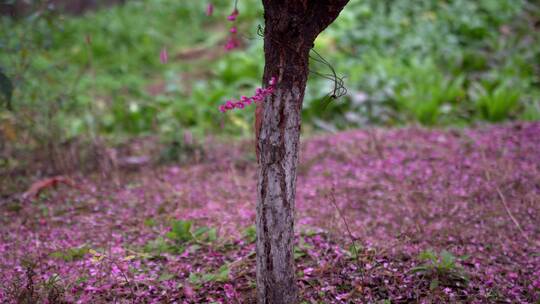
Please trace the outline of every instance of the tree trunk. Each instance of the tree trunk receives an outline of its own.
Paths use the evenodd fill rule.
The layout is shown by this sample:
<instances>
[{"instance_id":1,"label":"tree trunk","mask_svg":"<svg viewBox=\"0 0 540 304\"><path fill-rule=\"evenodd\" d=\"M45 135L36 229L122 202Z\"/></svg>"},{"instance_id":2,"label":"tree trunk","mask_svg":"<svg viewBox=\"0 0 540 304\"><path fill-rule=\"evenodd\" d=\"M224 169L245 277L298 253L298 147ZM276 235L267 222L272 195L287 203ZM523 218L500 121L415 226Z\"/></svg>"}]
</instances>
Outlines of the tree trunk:
<instances>
[{"instance_id":1,"label":"tree trunk","mask_svg":"<svg viewBox=\"0 0 540 304\"><path fill-rule=\"evenodd\" d=\"M267 84L272 77L277 79L274 92L257 106L256 117L257 156L259 164L258 177L257 224L257 286L258 302L262 304L275 304L280 303L289 304L297 302L297 292L293 252L294 232L295 193L302 104L309 71L309 52L318 34L334 21L348 0L263 0L265 12L265 30L264 47L266 64L262 83Z\"/></svg>"}]
</instances>

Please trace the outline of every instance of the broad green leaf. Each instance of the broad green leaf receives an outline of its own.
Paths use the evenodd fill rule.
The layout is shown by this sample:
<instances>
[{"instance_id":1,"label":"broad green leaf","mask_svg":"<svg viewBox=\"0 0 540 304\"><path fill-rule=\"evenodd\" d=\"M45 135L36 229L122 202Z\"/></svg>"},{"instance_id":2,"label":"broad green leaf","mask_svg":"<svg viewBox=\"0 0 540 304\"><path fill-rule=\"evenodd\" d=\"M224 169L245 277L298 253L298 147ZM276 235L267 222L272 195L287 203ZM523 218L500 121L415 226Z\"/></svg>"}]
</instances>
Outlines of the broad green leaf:
<instances>
[{"instance_id":1,"label":"broad green leaf","mask_svg":"<svg viewBox=\"0 0 540 304\"><path fill-rule=\"evenodd\" d=\"M215 228L213 228L208 231L208 240L209 242L213 242L217 240L217 229Z\"/></svg>"},{"instance_id":2,"label":"broad green leaf","mask_svg":"<svg viewBox=\"0 0 540 304\"><path fill-rule=\"evenodd\" d=\"M219 268L215 276L215 281L220 282L225 282L229 280L230 269L228 264L225 264Z\"/></svg>"},{"instance_id":3,"label":"broad green leaf","mask_svg":"<svg viewBox=\"0 0 540 304\"><path fill-rule=\"evenodd\" d=\"M196 238L198 238L202 236L204 234L210 230L208 227L199 227L201 228L197 228L193 233L193 236Z\"/></svg>"},{"instance_id":4,"label":"broad green leaf","mask_svg":"<svg viewBox=\"0 0 540 304\"><path fill-rule=\"evenodd\" d=\"M191 233L192 222L190 221L186 221L178 220L173 222L171 232L175 233L174 238L176 239L184 242L189 241L193 239L193 235Z\"/></svg>"}]
</instances>

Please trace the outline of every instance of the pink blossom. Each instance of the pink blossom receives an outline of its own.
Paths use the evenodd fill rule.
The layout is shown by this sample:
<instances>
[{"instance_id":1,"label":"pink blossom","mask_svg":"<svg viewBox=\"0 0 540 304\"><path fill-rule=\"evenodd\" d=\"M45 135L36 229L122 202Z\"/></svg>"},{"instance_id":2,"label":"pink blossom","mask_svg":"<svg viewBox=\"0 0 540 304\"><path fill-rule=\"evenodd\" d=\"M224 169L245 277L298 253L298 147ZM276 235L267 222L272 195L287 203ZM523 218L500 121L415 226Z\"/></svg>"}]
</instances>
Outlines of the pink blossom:
<instances>
[{"instance_id":1,"label":"pink blossom","mask_svg":"<svg viewBox=\"0 0 540 304\"><path fill-rule=\"evenodd\" d=\"M239 47L240 44L238 39L233 35L231 36L230 36L225 45L225 50L228 51L232 50Z\"/></svg>"},{"instance_id":2,"label":"pink blossom","mask_svg":"<svg viewBox=\"0 0 540 304\"><path fill-rule=\"evenodd\" d=\"M228 100L225 104L225 109L229 110L234 109L234 103L232 101Z\"/></svg>"},{"instance_id":3,"label":"pink blossom","mask_svg":"<svg viewBox=\"0 0 540 304\"><path fill-rule=\"evenodd\" d=\"M224 287L225 292L228 299L233 299L237 298L237 294L235 288L230 284L225 284Z\"/></svg>"},{"instance_id":4,"label":"pink blossom","mask_svg":"<svg viewBox=\"0 0 540 304\"><path fill-rule=\"evenodd\" d=\"M241 100L244 104L249 105L252 103L252 99L251 97L241 96Z\"/></svg>"},{"instance_id":5,"label":"pink blossom","mask_svg":"<svg viewBox=\"0 0 540 304\"><path fill-rule=\"evenodd\" d=\"M228 16L227 19L228 20L232 22L236 20L238 15L239 15L239 11L235 8L231 14L231 15Z\"/></svg>"},{"instance_id":6,"label":"pink blossom","mask_svg":"<svg viewBox=\"0 0 540 304\"><path fill-rule=\"evenodd\" d=\"M225 45L225 49L226 51L230 51L240 46L240 42L236 35L239 29L235 26L233 26L229 31L231 34L227 40L226 44ZM230 22L235 22L239 13L236 7L235 8L231 14L227 18Z\"/></svg>"},{"instance_id":7,"label":"pink blossom","mask_svg":"<svg viewBox=\"0 0 540 304\"><path fill-rule=\"evenodd\" d=\"M219 106L219 111L223 113L229 110L236 109L234 108L242 109L248 106L254 102L258 102L262 101L274 91L274 87L276 83L275 76L270 79L269 84L266 88L257 88L254 95L250 97L245 96L241 96L240 100L236 102L228 101L226 103Z\"/></svg>"},{"instance_id":8,"label":"pink blossom","mask_svg":"<svg viewBox=\"0 0 540 304\"><path fill-rule=\"evenodd\" d=\"M183 288L184 294L187 298L192 298L196 296L195 292L192 287L188 284L184 284Z\"/></svg>"},{"instance_id":9,"label":"pink blossom","mask_svg":"<svg viewBox=\"0 0 540 304\"><path fill-rule=\"evenodd\" d=\"M211 16L213 15L214 7L212 3L209 3L207 6L206 10L206 14L207 16Z\"/></svg>"},{"instance_id":10,"label":"pink blossom","mask_svg":"<svg viewBox=\"0 0 540 304\"><path fill-rule=\"evenodd\" d=\"M308 276L312 274L314 270L312 267L307 267L309 268L304 269L304 271L303 271L305 275L309 275Z\"/></svg>"},{"instance_id":11,"label":"pink blossom","mask_svg":"<svg viewBox=\"0 0 540 304\"><path fill-rule=\"evenodd\" d=\"M160 60L162 64L166 64L168 61L168 52L166 48L165 47L163 48L162 49L160 53Z\"/></svg>"}]
</instances>

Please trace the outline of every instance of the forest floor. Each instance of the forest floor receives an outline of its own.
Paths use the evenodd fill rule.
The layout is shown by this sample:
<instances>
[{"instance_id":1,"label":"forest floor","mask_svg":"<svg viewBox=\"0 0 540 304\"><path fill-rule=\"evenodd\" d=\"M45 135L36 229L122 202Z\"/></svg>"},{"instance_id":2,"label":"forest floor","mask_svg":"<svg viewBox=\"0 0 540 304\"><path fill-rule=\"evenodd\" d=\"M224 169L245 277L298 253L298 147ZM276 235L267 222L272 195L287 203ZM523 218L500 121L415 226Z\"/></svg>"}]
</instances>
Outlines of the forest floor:
<instances>
[{"instance_id":1,"label":"forest floor","mask_svg":"<svg viewBox=\"0 0 540 304\"><path fill-rule=\"evenodd\" d=\"M428 130L419 128L356 130L306 139L302 148L297 190L297 244L295 251L300 295L302 303L540 303L540 123L520 123L460 130ZM208 152L206 160L198 164L149 168L105 178L99 175L73 177L75 184L45 190L34 200L12 200L0 204L0 303L253 303L255 295L254 235L256 168L251 145L235 144Z\"/></svg>"}]
</instances>

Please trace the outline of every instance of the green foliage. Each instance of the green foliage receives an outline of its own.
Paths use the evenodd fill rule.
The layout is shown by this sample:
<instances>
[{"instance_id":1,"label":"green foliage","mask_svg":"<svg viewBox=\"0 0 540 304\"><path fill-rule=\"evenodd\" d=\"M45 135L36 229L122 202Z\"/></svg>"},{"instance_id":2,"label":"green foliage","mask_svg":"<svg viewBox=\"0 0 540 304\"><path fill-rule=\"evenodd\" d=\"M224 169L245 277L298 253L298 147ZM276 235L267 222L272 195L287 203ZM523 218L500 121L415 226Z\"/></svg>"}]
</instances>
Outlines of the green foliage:
<instances>
[{"instance_id":1,"label":"green foliage","mask_svg":"<svg viewBox=\"0 0 540 304\"><path fill-rule=\"evenodd\" d=\"M305 237L301 237L298 244L294 246L294 258L297 259L304 257L308 254L308 250L311 249L313 249L313 246L306 242L304 238Z\"/></svg>"},{"instance_id":2,"label":"green foliage","mask_svg":"<svg viewBox=\"0 0 540 304\"><path fill-rule=\"evenodd\" d=\"M347 85L351 94L344 108L333 116L333 121L344 116L351 125L407 123L412 120L427 125L440 125L469 122L482 118L494 121L516 117L525 109L534 110L533 97L537 95L540 88L538 80L538 60L540 53L540 35L524 22L530 15L538 20L539 6L529 1L467 1L461 0L443 1L427 0L415 1L397 0L392 2L372 0L352 0L336 22L323 37L326 42L319 45L330 48L328 40L334 40L342 53L329 60L336 63L336 70L348 77ZM474 96L467 94L479 82L497 86L511 81L519 96L511 94L488 99L499 99L495 110L486 110L484 105L476 107L477 101ZM512 100L502 102L506 96ZM533 113L529 119L536 118ZM342 127L340 122L334 126Z\"/></svg>"},{"instance_id":3,"label":"green foliage","mask_svg":"<svg viewBox=\"0 0 540 304\"><path fill-rule=\"evenodd\" d=\"M256 234L256 229L255 225L251 225L245 229L243 234L245 239L250 243L254 243L256 240L257 235Z\"/></svg>"},{"instance_id":4,"label":"green foliage","mask_svg":"<svg viewBox=\"0 0 540 304\"><path fill-rule=\"evenodd\" d=\"M167 239L160 236L155 239L150 241L146 243L143 249L144 252L151 254L155 256L160 256L164 253L168 253L179 254L183 253L185 250L185 246L178 244L172 243Z\"/></svg>"},{"instance_id":5,"label":"green foliage","mask_svg":"<svg viewBox=\"0 0 540 304\"><path fill-rule=\"evenodd\" d=\"M67 262L70 262L79 260L84 258L85 254L87 254L89 250L89 248L85 246L81 246L83 247L79 247L69 248L65 250L56 251L51 253L50 256L54 258L63 260Z\"/></svg>"},{"instance_id":6,"label":"green foliage","mask_svg":"<svg viewBox=\"0 0 540 304\"><path fill-rule=\"evenodd\" d=\"M518 105L522 92L519 88L516 88L509 84L505 84L499 85L494 88L487 88L480 84L475 84L471 89L471 94L474 101L479 112L484 119L494 122L498 122L511 117Z\"/></svg>"},{"instance_id":7,"label":"green foliage","mask_svg":"<svg viewBox=\"0 0 540 304\"><path fill-rule=\"evenodd\" d=\"M219 269L214 272L208 273L194 273L196 272L191 273L188 279L191 284L198 286L208 282L225 282L229 280L230 268L228 264L223 264Z\"/></svg>"},{"instance_id":8,"label":"green foliage","mask_svg":"<svg viewBox=\"0 0 540 304\"><path fill-rule=\"evenodd\" d=\"M211 228L203 226L193 230L193 223L190 221L177 220L172 222L171 229L172 230L165 235L170 239L182 243L191 241L204 242L213 242L217 240L217 231L215 228Z\"/></svg>"},{"instance_id":9,"label":"green foliage","mask_svg":"<svg viewBox=\"0 0 540 304\"><path fill-rule=\"evenodd\" d=\"M222 49L227 33L222 26L231 3L225 0L215 1L217 16L207 17L204 13L206 1L141 0L75 17L65 16L49 7L39 9L31 16L18 20L0 17L0 27L11 30L0 33L0 102L13 103L16 137L13 141L30 138L25 145L46 146L51 141L61 143L83 135L104 136L119 139L135 135L158 134L167 145L161 159L177 161L198 148L183 144L177 135L189 130L196 138L211 133L233 136L245 136L252 133L253 113L251 109L223 114L216 107L227 99L250 94L259 85L263 67L262 39L245 39L246 49L223 54ZM333 91L333 82L312 74L308 85L303 116L306 131L317 129L334 130L369 124L393 125L414 122L430 125L462 124L481 119L496 121L515 118L534 120L540 119L538 100L540 89L538 62L540 58L540 33L531 27L540 17L538 3L524 0L479 1L451 0L447 1L429 0L409 1L351 0L336 22L316 40L316 48L334 67L338 74L344 76L349 94L340 100L328 102L327 96ZM240 31L248 37L256 37L257 24L263 24L260 0L240 1ZM172 59L166 64L160 64L158 53L166 46ZM329 67L313 62L311 67L315 72L330 73Z\"/></svg>"},{"instance_id":10,"label":"green foliage","mask_svg":"<svg viewBox=\"0 0 540 304\"><path fill-rule=\"evenodd\" d=\"M201 246L198 244L209 244L217 241L218 237L216 228L213 228L202 226L195 229L192 221L174 220L176 221L172 221L170 231L165 234L165 238L160 236L155 239L148 242L143 248L144 252L159 256L164 253L173 253L178 254L183 253L186 249L190 252L196 252ZM154 220L151 221L147 219L145 223L151 223L152 226L156 225Z\"/></svg>"},{"instance_id":11,"label":"green foliage","mask_svg":"<svg viewBox=\"0 0 540 304\"><path fill-rule=\"evenodd\" d=\"M193 233L193 235L194 239L205 242L213 242L217 240L217 232L216 228L202 227L196 229Z\"/></svg>"},{"instance_id":12,"label":"green foliage","mask_svg":"<svg viewBox=\"0 0 540 304\"><path fill-rule=\"evenodd\" d=\"M537 97L536 101L532 102L529 104L527 104L525 109L522 115L522 119L530 121L536 121L540 120L540 97Z\"/></svg>"},{"instance_id":13,"label":"green foliage","mask_svg":"<svg viewBox=\"0 0 540 304\"><path fill-rule=\"evenodd\" d=\"M148 218L144 220L144 225L147 227L152 227L156 226L157 222L154 218Z\"/></svg>"},{"instance_id":14,"label":"green foliage","mask_svg":"<svg viewBox=\"0 0 540 304\"><path fill-rule=\"evenodd\" d=\"M159 281L166 281L171 280L175 278L175 275L171 273L167 272L162 273L159 277L158 280Z\"/></svg>"},{"instance_id":15,"label":"green foliage","mask_svg":"<svg viewBox=\"0 0 540 304\"><path fill-rule=\"evenodd\" d=\"M425 125L435 125L439 120L439 116L443 110L442 107L446 104L450 108L462 99L464 95L463 85L464 79L461 75L450 80L431 60L424 61L414 60L409 67L402 72L399 85L396 87L395 98L399 109L403 109L407 113L412 114L414 120L418 121Z\"/></svg>"},{"instance_id":16,"label":"green foliage","mask_svg":"<svg viewBox=\"0 0 540 304\"><path fill-rule=\"evenodd\" d=\"M191 240L194 238L191 232L192 222L188 221L177 220L172 223L171 231L166 234L166 236L170 239L181 242L186 242Z\"/></svg>"},{"instance_id":17,"label":"green foliage","mask_svg":"<svg viewBox=\"0 0 540 304\"><path fill-rule=\"evenodd\" d=\"M426 250L419 254L418 259L425 262L425 263L412 269L411 271L422 275L430 281L430 289L435 289L441 285L443 286L462 287L468 283L468 279L460 265L458 264L457 259L453 254L445 250L442 251L438 254L430 250ZM462 261L467 257L461 257Z\"/></svg>"}]
</instances>

